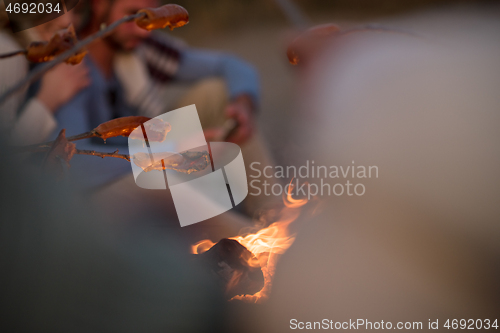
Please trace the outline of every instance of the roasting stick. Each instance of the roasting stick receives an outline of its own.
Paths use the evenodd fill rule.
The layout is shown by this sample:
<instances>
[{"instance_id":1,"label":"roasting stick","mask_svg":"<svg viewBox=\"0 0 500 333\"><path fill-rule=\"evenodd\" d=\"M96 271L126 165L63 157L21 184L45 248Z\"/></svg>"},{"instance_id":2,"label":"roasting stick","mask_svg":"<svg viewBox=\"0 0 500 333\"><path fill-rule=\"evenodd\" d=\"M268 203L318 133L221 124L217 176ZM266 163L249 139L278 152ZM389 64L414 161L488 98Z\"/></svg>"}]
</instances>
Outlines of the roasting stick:
<instances>
[{"instance_id":1,"label":"roasting stick","mask_svg":"<svg viewBox=\"0 0 500 333\"><path fill-rule=\"evenodd\" d=\"M23 147L19 147L19 151L22 152L37 152L46 151L46 149L50 148L55 141L52 141ZM67 141L71 142L90 138L97 137L99 136L93 131L70 137L67 138Z\"/></svg>"},{"instance_id":2,"label":"roasting stick","mask_svg":"<svg viewBox=\"0 0 500 333\"><path fill-rule=\"evenodd\" d=\"M96 156L99 157L104 158L106 157L117 158L125 160L129 162L131 161L131 157L128 155L123 154L119 154L119 152L117 149L115 152L111 153L105 153L88 150L81 150L77 149L75 154L80 155Z\"/></svg>"},{"instance_id":3,"label":"roasting stick","mask_svg":"<svg viewBox=\"0 0 500 333\"><path fill-rule=\"evenodd\" d=\"M9 52L11 53L2 54L0 55L0 59L4 59L20 55L24 55L28 52L25 50L18 50L20 51Z\"/></svg>"},{"instance_id":4,"label":"roasting stick","mask_svg":"<svg viewBox=\"0 0 500 333\"><path fill-rule=\"evenodd\" d=\"M300 30L304 30L311 26L311 22L310 21L297 5L296 5L290 0L275 0L275 1L288 19L294 26Z\"/></svg>"},{"instance_id":5,"label":"roasting stick","mask_svg":"<svg viewBox=\"0 0 500 333\"><path fill-rule=\"evenodd\" d=\"M74 46L74 47L58 56L53 60L42 65L41 65L31 72L27 77L20 81L9 89L2 95L0 97L0 105L4 103L8 98L26 86L34 82L43 76L43 74L57 65L63 62L68 58L97 39L102 37L122 24L147 15L143 12L127 16L113 23L107 27L81 41Z\"/></svg>"},{"instance_id":6,"label":"roasting stick","mask_svg":"<svg viewBox=\"0 0 500 333\"><path fill-rule=\"evenodd\" d=\"M239 125L238 125L237 121L231 118L226 120L222 127L223 128L223 132L220 138L218 139L224 142L228 140L236 131Z\"/></svg>"},{"instance_id":7,"label":"roasting stick","mask_svg":"<svg viewBox=\"0 0 500 333\"><path fill-rule=\"evenodd\" d=\"M340 33L340 35L344 36L355 33L360 32L364 32L368 31L379 32L399 34L418 38L423 39L424 39L424 37L412 31L399 29L388 28L381 25L375 24L369 24L359 27L357 27L345 30Z\"/></svg>"},{"instance_id":8,"label":"roasting stick","mask_svg":"<svg viewBox=\"0 0 500 333\"><path fill-rule=\"evenodd\" d=\"M292 0L275 0L275 1L281 9L290 22L294 26L300 30L305 30L312 26L311 21L297 5L292 2ZM416 37L421 37L421 36L411 31L396 30L379 25L369 24L361 27L358 27L343 31L341 34L346 35L351 33L367 31L374 31L395 33L399 33L409 35Z\"/></svg>"},{"instance_id":9,"label":"roasting stick","mask_svg":"<svg viewBox=\"0 0 500 333\"><path fill-rule=\"evenodd\" d=\"M119 136L128 136L138 127L149 121L155 121L147 117L137 116L132 116L128 117L125 117L114 119L100 125L89 132L73 136L66 138L66 141L70 142L92 138L97 137L105 140L112 137ZM39 152L51 147L56 142L54 141L21 147L19 147L18 152ZM166 135L170 130L170 125L160 120L156 120L157 123L165 124L163 130Z\"/></svg>"}]
</instances>

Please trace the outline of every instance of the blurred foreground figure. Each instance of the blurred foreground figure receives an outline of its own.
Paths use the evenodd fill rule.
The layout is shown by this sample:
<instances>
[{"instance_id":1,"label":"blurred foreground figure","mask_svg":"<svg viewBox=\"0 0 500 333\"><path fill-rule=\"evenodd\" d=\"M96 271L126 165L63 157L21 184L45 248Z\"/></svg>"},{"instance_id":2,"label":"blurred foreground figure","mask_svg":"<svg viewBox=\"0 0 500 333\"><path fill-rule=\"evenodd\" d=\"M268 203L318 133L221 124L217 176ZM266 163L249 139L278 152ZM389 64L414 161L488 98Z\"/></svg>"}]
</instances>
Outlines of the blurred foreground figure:
<instances>
[{"instance_id":1,"label":"blurred foreground figure","mask_svg":"<svg viewBox=\"0 0 500 333\"><path fill-rule=\"evenodd\" d=\"M61 186L47 175L34 175L32 171L19 165L13 165L5 157L0 165L0 269L0 306L2 310L0 332L207 332L220 331L224 302L208 276L196 267L187 255L187 248L170 236L157 236L139 229L129 230L125 228L118 230L110 228L111 223L90 207L83 205L81 199L76 194ZM2 152L10 153L2 144Z\"/></svg>"},{"instance_id":2,"label":"blurred foreground figure","mask_svg":"<svg viewBox=\"0 0 500 333\"><path fill-rule=\"evenodd\" d=\"M340 322L361 319L380 322L423 322L423 332L428 329L428 321L439 319L440 331L447 319L499 319L500 307L500 151L500 65L500 22L498 12L490 11L482 13L435 13L399 22L400 26L423 34L425 38L369 32L351 35L335 42L317 59L311 69L305 96L301 135L307 155L319 165L351 166L353 160L357 165L378 166L379 178L350 180L365 185L367 194L360 196L325 196L325 209L316 217L303 222L297 240L283 258L277 270L271 298L259 321L261 330L269 332L289 330L291 318L300 321L320 321L325 318ZM331 184L345 183L345 179L327 179Z\"/></svg>"}]
</instances>

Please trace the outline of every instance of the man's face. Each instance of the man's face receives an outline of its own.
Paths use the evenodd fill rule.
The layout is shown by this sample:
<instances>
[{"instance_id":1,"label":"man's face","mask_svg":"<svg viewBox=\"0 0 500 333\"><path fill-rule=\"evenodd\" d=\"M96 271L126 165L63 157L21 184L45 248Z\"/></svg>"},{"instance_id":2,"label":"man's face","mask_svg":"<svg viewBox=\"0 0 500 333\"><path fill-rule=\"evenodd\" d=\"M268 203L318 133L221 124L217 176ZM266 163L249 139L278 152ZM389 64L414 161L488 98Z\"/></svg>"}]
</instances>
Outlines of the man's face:
<instances>
[{"instance_id":1,"label":"man's face","mask_svg":"<svg viewBox=\"0 0 500 333\"><path fill-rule=\"evenodd\" d=\"M136 48L140 44L142 40L148 37L150 33L145 30L140 28L132 21L121 25L112 32L106 39L111 45L117 49L125 51L130 51ZM141 9L150 7L155 8L159 5L157 0L116 0L111 3L107 17L106 22L108 25L128 15L134 14Z\"/></svg>"}]
</instances>

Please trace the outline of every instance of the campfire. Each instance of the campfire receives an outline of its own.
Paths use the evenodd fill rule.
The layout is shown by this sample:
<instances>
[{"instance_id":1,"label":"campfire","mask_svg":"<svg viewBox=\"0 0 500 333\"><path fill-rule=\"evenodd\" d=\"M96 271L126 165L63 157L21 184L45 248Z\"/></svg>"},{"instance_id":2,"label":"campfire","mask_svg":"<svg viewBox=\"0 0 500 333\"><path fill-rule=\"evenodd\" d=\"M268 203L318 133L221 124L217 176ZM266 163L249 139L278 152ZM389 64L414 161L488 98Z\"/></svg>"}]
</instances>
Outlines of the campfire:
<instances>
[{"instance_id":1,"label":"campfire","mask_svg":"<svg viewBox=\"0 0 500 333\"><path fill-rule=\"evenodd\" d=\"M207 239L192 245L192 253L198 255L198 259L206 264L211 271L224 281L227 297L231 300L238 300L250 303L259 303L264 301L269 297L277 263L280 256L288 250L295 240L295 234L291 233L289 226L300 216L302 207L308 203L308 199L296 199L292 197L293 186L289 185L287 193L283 196L284 206L276 215L276 221L256 232L221 240L217 244Z\"/></svg>"}]
</instances>

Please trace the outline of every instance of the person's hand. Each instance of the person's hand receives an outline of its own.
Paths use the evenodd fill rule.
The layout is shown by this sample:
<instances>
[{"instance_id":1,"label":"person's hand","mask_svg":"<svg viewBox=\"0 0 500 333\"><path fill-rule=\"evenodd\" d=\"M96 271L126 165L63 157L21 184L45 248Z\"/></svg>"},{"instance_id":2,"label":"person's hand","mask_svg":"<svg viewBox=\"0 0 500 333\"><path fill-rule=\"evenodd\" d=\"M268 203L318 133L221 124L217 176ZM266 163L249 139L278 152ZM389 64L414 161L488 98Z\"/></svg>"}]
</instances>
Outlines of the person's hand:
<instances>
[{"instance_id":1,"label":"person's hand","mask_svg":"<svg viewBox=\"0 0 500 333\"><path fill-rule=\"evenodd\" d=\"M64 64L58 65L53 69L45 74L41 82L41 87L37 97L51 112L55 112L58 108L66 103L81 90L90 84L90 80L87 67L83 63L75 66Z\"/></svg>"},{"instance_id":2,"label":"person's hand","mask_svg":"<svg viewBox=\"0 0 500 333\"><path fill-rule=\"evenodd\" d=\"M220 142L224 140L227 135L228 131L223 127L212 127L214 128L205 129L204 132L205 140L208 142Z\"/></svg>"},{"instance_id":3,"label":"person's hand","mask_svg":"<svg viewBox=\"0 0 500 333\"><path fill-rule=\"evenodd\" d=\"M249 96L245 95L241 95L230 103L226 108L225 113L228 118L233 118L236 122L236 127L229 135L226 141L238 144L242 144L246 142L254 134L255 128L255 121L254 108L252 100Z\"/></svg>"}]
</instances>

